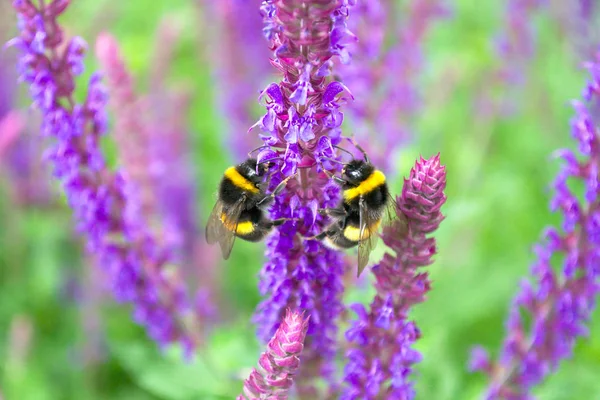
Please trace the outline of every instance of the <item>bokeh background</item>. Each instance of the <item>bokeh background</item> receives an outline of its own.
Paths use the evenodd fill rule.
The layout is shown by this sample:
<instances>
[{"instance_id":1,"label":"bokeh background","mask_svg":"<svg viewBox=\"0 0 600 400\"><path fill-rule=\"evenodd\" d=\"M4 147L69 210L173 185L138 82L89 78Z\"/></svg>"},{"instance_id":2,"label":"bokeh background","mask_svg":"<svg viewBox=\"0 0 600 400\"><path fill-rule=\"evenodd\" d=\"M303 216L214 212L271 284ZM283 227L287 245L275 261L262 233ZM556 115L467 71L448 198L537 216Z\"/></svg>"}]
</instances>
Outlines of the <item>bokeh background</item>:
<instances>
[{"instance_id":1,"label":"bokeh background","mask_svg":"<svg viewBox=\"0 0 600 400\"><path fill-rule=\"evenodd\" d=\"M559 166L553 152L573 145L570 136L571 100L580 96L587 75L580 65L594 47L593 29L598 13L581 20L575 2L549 1L531 12L515 11L523 20L510 23L509 1L448 0L450 15L433 21L423 40L423 57L412 82L422 98L409 123L408 136L393 159L393 188L397 193L417 156L429 157L439 151L448 173L446 217L437 234L439 255L429 270L434 283L427 302L417 307L412 314L424 334L417 347L425 356L415 375L419 400L479 399L485 380L467 371L468 350L477 343L496 350L504 333L504 321L512 297L533 259L532 248L546 226L561 221L549 208L550 183ZM15 137L0 147L0 391L6 400L51 399L231 399L240 392L242 382L262 351L249 320L258 301L257 275L263 260L263 245L237 242L230 261L222 262L211 249L198 245L194 259L185 268L215 291L218 311L206 324L206 340L193 361L185 362L177 349L159 349L133 321L128 306L114 303L72 223L70 211L43 161L44 140L39 139L37 113L29 108L25 89L16 84L13 49L0 53L0 118L13 112ZM167 103L181 98L186 110L177 117L188 144L179 148L176 158L188 158L195 197L189 223L199 241L223 169L243 157L231 145L261 115L256 96L273 78L264 73L268 53L257 23L253 38L232 35L236 28L252 29L246 13L222 13L216 1L78 0L61 19L69 35L81 35L90 45L86 75L99 67L93 48L98 34L109 31L119 42L139 93L155 93L156 80L175 97L158 94ZM535 391L541 400L596 399L600 388L600 314L595 312L589 338L581 339L572 358ZM533 41L529 56L498 51L503 36L521 40L520 26L528 29ZM16 20L7 0L0 5L0 41L4 42L16 33ZM371 299L368 279L350 284L345 295L347 302ZM228 103L231 93L248 98L247 108L234 111ZM115 142L109 135L103 143L116 164ZM345 133L353 132L353 120L347 115ZM233 49L241 44L252 51L236 53ZM260 1L248 0L257 10ZM498 72L511 69L511 77ZM400 5L418 0L401 0Z\"/></svg>"}]
</instances>

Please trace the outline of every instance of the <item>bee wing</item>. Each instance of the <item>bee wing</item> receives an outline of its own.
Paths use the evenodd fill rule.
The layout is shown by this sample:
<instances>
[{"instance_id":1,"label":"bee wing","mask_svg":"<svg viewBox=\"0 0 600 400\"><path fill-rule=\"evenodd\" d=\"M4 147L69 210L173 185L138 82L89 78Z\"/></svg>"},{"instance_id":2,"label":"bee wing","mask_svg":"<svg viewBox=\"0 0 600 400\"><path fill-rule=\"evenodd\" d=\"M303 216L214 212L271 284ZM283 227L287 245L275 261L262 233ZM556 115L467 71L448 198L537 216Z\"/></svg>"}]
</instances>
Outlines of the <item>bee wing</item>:
<instances>
[{"instance_id":1,"label":"bee wing","mask_svg":"<svg viewBox=\"0 0 600 400\"><path fill-rule=\"evenodd\" d=\"M386 208L384 214L382 224L384 228L393 226L398 228L397 230L400 235L405 235L408 230L408 222L403 212L397 207L397 203L395 198L390 194L388 194L388 199Z\"/></svg>"},{"instance_id":2,"label":"bee wing","mask_svg":"<svg viewBox=\"0 0 600 400\"><path fill-rule=\"evenodd\" d=\"M222 231L222 223L219 217L222 215L223 205L221 201L217 201L214 206L209 217L205 230L205 236L207 243L212 245L217 242L220 235Z\"/></svg>"},{"instance_id":3,"label":"bee wing","mask_svg":"<svg viewBox=\"0 0 600 400\"><path fill-rule=\"evenodd\" d=\"M373 225L377 223L377 219L367 209L366 204L362 196L359 198L359 228L358 261L358 265L357 278L361 274L367 265L369 260L369 256L376 244L378 235L377 236L376 229L378 227Z\"/></svg>"},{"instance_id":4,"label":"bee wing","mask_svg":"<svg viewBox=\"0 0 600 400\"><path fill-rule=\"evenodd\" d=\"M206 238L208 243L211 244L218 242L220 246L223 258L227 260L231 253L235 239L235 234L239 220L240 215L243 209L245 202L245 197L241 197L232 207L225 208L221 201L217 201L209 217L206 229ZM226 221L235 221L234 229L227 228L220 218L224 213Z\"/></svg>"}]
</instances>

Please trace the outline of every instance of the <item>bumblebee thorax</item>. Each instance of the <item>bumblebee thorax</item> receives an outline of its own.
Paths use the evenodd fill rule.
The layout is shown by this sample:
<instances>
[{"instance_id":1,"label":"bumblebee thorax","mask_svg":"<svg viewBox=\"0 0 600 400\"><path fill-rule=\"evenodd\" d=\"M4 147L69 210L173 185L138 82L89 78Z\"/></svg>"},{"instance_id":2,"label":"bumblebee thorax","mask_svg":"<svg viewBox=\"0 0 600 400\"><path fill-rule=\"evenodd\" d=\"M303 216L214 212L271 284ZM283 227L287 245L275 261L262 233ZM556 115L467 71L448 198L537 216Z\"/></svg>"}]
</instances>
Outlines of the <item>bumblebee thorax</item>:
<instances>
[{"instance_id":1,"label":"bumblebee thorax","mask_svg":"<svg viewBox=\"0 0 600 400\"><path fill-rule=\"evenodd\" d=\"M345 165L342 171L342 175L344 179L353 185L358 185L365 180L373 173L375 169L373 165L362 160L353 160Z\"/></svg>"}]
</instances>

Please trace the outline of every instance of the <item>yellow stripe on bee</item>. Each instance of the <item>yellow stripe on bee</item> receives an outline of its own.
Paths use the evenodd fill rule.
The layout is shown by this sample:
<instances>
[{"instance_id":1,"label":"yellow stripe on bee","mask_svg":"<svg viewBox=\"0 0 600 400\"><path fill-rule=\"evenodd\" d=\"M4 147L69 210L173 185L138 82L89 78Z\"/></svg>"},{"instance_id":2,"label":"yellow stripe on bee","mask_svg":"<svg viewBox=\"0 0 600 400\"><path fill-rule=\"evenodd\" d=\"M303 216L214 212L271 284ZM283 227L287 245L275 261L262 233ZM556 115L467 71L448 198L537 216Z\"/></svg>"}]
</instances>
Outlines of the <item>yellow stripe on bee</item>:
<instances>
[{"instance_id":1,"label":"yellow stripe on bee","mask_svg":"<svg viewBox=\"0 0 600 400\"><path fill-rule=\"evenodd\" d=\"M235 167L230 167L224 173L225 177L231 180L233 184L242 189L252 193L259 193L259 189L251 182L239 173Z\"/></svg>"},{"instance_id":2,"label":"yellow stripe on bee","mask_svg":"<svg viewBox=\"0 0 600 400\"><path fill-rule=\"evenodd\" d=\"M225 213L223 213L220 218L226 228L231 231L235 231L237 234L244 235L251 234L254 230L254 226L251 221L237 222L237 229L235 223L231 221L226 219Z\"/></svg>"},{"instance_id":3,"label":"yellow stripe on bee","mask_svg":"<svg viewBox=\"0 0 600 400\"><path fill-rule=\"evenodd\" d=\"M349 226L344 229L343 233L345 238L351 241L358 242L361 240L360 233L360 228L355 226ZM368 238L375 233L381 223L381 219L371 225L370 227L365 228L363 240Z\"/></svg>"},{"instance_id":4,"label":"yellow stripe on bee","mask_svg":"<svg viewBox=\"0 0 600 400\"><path fill-rule=\"evenodd\" d=\"M372 191L386 182L385 176L380 170L375 170L367 179L360 183L357 187L349 189L344 190L343 195L345 201L349 202L359 196L364 195Z\"/></svg>"}]
</instances>

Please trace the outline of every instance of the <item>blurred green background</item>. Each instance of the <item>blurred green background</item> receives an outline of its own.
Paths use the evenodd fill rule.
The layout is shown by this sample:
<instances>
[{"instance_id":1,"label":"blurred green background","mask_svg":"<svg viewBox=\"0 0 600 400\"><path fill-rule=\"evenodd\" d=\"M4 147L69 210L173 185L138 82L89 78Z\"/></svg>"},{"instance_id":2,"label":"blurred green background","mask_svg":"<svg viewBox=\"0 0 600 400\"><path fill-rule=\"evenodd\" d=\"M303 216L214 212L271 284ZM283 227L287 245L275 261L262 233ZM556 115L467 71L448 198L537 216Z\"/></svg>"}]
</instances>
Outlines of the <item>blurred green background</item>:
<instances>
[{"instance_id":1,"label":"blurred green background","mask_svg":"<svg viewBox=\"0 0 600 400\"><path fill-rule=\"evenodd\" d=\"M448 172L446 218L437 234L439 255L430 270L434 285L427 302L417 307L412 315L424 334L417 347L425 356L414 377L419 400L478 399L485 382L481 376L466 372L469 349L477 343L496 350L504 333L504 321L511 298L534 258L531 249L546 225L560 223L560 217L549 212L549 185L559 166L552 154L557 148L572 147L569 123L572 112L568 101L579 96L586 78L573 33L564 29L564 16L551 1L529 21L536 39L536 55L520 66L527 79L523 86L505 87L490 77L498 62L513 62L497 58L492 40L503 28L504 1L459 0L452 3L452 17L435 22L426 42L425 61L418 85L425 99L415 121L413 142L402 150L395 188L396 193L418 154L428 157L440 151ZM36 172L27 173L35 189L49 192L36 201L24 202L15 197L15 178L0 170L0 391L6 400L61 399L231 399L240 392L242 382L262 352L249 319L259 299L256 277L262 262L263 244L255 245L237 241L231 260L215 265L224 314L193 363L185 363L176 349L160 351L131 320L129 307L116 304L94 284L93 263L85 256L84 245L73 233L69 210L55 186L46 189L47 180L36 154L28 161ZM110 31L120 42L127 63L135 75L140 91L147 90L157 27L167 17L182 28L167 81L173 87L185 87L192 93L192 104L188 119L199 202L198 225L203 224L212 204L220 173L234 160L224 143L225 121L220 116L210 59L220 37L209 32L214 19L199 11L199 2L130 0L122 2L78 0L62 18L69 34L81 35L92 45L100 31ZM565 362L535 393L543 400L592 399L600 392L600 315L595 314L589 338L580 340L574 358ZM513 105L513 114L484 116L473 108L478 96L488 89ZM5 4L0 7L0 33L14 34L14 14ZM352 286L346 292L347 299L368 301L372 292ZM98 67L92 50L87 58L88 73ZM27 107L23 87L15 106ZM115 151L109 138L105 146ZM34 126L26 134L35 135Z\"/></svg>"}]
</instances>

